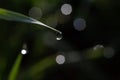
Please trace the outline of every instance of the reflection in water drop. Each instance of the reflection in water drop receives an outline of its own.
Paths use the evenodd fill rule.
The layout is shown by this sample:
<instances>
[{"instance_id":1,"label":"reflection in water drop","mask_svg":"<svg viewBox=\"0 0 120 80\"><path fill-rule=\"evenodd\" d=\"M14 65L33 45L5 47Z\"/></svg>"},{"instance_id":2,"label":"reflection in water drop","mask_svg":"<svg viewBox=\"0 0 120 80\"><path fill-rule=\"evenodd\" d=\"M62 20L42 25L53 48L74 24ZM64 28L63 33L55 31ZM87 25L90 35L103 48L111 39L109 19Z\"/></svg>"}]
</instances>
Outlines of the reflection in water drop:
<instances>
[{"instance_id":1,"label":"reflection in water drop","mask_svg":"<svg viewBox=\"0 0 120 80\"><path fill-rule=\"evenodd\" d=\"M56 40L61 40L63 38L61 37L57 37Z\"/></svg>"},{"instance_id":2,"label":"reflection in water drop","mask_svg":"<svg viewBox=\"0 0 120 80\"><path fill-rule=\"evenodd\" d=\"M27 50L26 49L22 49L21 51L21 55L22 53L23 55L27 54Z\"/></svg>"}]
</instances>

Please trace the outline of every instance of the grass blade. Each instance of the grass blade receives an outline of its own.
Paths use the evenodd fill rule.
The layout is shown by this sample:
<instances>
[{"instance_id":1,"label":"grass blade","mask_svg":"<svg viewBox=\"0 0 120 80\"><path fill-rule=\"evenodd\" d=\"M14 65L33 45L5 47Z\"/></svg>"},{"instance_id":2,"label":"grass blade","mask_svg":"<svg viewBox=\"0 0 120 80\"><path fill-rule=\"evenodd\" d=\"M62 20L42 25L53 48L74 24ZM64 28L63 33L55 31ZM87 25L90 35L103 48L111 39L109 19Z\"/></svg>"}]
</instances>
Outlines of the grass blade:
<instances>
[{"instance_id":1,"label":"grass blade","mask_svg":"<svg viewBox=\"0 0 120 80\"><path fill-rule=\"evenodd\" d=\"M46 27L50 29L59 33L60 34L62 34L60 31L45 24L37 20L32 18L19 13L8 10L1 8L0 9L0 19L2 19L12 21L16 21L29 23L36 24Z\"/></svg>"},{"instance_id":2,"label":"grass blade","mask_svg":"<svg viewBox=\"0 0 120 80\"><path fill-rule=\"evenodd\" d=\"M9 72L8 80L16 80L16 79L18 72L22 59L23 55L22 57L22 54L18 54L17 58L12 68L10 74Z\"/></svg>"}]
</instances>

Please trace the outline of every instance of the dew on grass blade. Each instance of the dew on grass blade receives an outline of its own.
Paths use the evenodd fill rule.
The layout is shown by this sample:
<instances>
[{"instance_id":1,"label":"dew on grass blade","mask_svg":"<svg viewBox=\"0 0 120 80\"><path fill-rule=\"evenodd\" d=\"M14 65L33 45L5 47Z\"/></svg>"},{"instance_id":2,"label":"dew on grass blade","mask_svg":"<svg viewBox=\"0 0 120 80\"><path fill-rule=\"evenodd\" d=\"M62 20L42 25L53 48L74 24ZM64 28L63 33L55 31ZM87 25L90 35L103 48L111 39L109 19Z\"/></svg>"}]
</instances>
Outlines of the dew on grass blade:
<instances>
[{"instance_id":1,"label":"dew on grass blade","mask_svg":"<svg viewBox=\"0 0 120 80\"><path fill-rule=\"evenodd\" d=\"M36 21L33 23L40 25L41 25L50 29L56 32L56 40L61 40L62 38L62 32L58 30L47 25L38 21Z\"/></svg>"},{"instance_id":2,"label":"dew on grass blade","mask_svg":"<svg viewBox=\"0 0 120 80\"><path fill-rule=\"evenodd\" d=\"M57 33L56 36L56 40L61 40L62 38L62 33L60 32L61 33Z\"/></svg>"},{"instance_id":3,"label":"dew on grass blade","mask_svg":"<svg viewBox=\"0 0 120 80\"><path fill-rule=\"evenodd\" d=\"M36 20L32 23L36 24L41 25L50 29L54 31L58 34L62 36L62 32L56 29L45 24L39 21Z\"/></svg>"},{"instance_id":4,"label":"dew on grass blade","mask_svg":"<svg viewBox=\"0 0 120 80\"><path fill-rule=\"evenodd\" d=\"M43 23L37 20L32 18L19 13L8 10L0 8L0 19L8 20L11 21L15 21L28 23L40 25L50 29L56 32L61 35L62 33L62 32L58 30ZM59 40L62 38L57 38Z\"/></svg>"}]
</instances>

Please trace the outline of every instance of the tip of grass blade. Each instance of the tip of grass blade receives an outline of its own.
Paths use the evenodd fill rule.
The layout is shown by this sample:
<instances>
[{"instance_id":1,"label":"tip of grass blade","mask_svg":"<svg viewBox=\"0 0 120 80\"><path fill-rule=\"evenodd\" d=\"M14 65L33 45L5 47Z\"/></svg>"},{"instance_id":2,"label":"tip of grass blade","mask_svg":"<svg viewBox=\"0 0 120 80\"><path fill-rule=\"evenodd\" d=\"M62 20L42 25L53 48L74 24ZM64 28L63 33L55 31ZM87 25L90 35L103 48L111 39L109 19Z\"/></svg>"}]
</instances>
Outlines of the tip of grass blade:
<instances>
[{"instance_id":1,"label":"tip of grass blade","mask_svg":"<svg viewBox=\"0 0 120 80\"><path fill-rule=\"evenodd\" d=\"M18 54L18 55L14 64L9 74L8 79L9 80L16 80L16 79L19 69L22 59L22 54Z\"/></svg>"},{"instance_id":2,"label":"tip of grass blade","mask_svg":"<svg viewBox=\"0 0 120 80\"><path fill-rule=\"evenodd\" d=\"M0 9L0 19L2 19L12 21L16 21L28 23L40 25L50 29L54 31L60 33L58 34L62 34L63 33L58 30L43 23L37 20L27 16L20 13L19 13L12 11L1 8Z\"/></svg>"}]
</instances>

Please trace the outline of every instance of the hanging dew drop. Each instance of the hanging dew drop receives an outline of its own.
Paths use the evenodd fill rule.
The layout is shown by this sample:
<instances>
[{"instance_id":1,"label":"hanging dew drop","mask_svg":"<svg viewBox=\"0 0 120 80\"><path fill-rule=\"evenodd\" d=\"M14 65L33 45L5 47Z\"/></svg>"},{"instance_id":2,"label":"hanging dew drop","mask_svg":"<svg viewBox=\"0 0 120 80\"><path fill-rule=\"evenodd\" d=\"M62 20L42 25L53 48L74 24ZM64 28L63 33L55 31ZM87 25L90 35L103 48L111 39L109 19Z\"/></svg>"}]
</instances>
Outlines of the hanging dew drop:
<instances>
[{"instance_id":1,"label":"hanging dew drop","mask_svg":"<svg viewBox=\"0 0 120 80\"><path fill-rule=\"evenodd\" d=\"M56 32L57 34L56 40L61 40L62 38L62 32L58 30L47 25L38 21L35 21L32 23L36 24L41 25L50 29Z\"/></svg>"},{"instance_id":2,"label":"hanging dew drop","mask_svg":"<svg viewBox=\"0 0 120 80\"><path fill-rule=\"evenodd\" d=\"M60 32L56 34L56 40L61 40L62 38L62 33Z\"/></svg>"},{"instance_id":3,"label":"hanging dew drop","mask_svg":"<svg viewBox=\"0 0 120 80\"><path fill-rule=\"evenodd\" d=\"M58 33L57 38L55 39L60 40L62 39L62 32L58 30L43 23L37 20L22 14L8 10L0 8L0 13L1 11L0 15L0 19L2 19L11 21L15 21L29 23L38 25L43 26L53 31ZM5 14L4 15L4 13L5 13Z\"/></svg>"},{"instance_id":4,"label":"hanging dew drop","mask_svg":"<svg viewBox=\"0 0 120 80\"><path fill-rule=\"evenodd\" d=\"M59 40L63 39L62 38L62 32L58 30L43 23L35 19L22 14L8 10L0 8L0 13L1 11L0 15L0 19L8 20L11 21L15 21L29 23L34 24L46 27L47 28L58 33L59 35L58 34L56 39ZM4 15L4 13L5 13L5 14Z\"/></svg>"}]
</instances>

